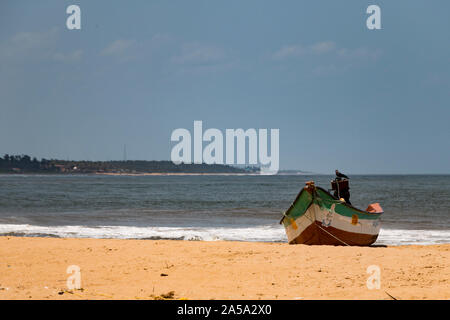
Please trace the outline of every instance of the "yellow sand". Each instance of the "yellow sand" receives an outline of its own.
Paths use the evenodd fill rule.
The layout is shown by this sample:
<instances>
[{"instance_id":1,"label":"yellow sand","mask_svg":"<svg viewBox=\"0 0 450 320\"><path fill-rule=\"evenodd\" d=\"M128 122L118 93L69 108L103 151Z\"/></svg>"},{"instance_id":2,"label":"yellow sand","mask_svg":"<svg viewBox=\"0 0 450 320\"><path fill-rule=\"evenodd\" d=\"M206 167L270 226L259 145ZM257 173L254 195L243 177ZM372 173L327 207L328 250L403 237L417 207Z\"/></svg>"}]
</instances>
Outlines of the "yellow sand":
<instances>
[{"instance_id":1,"label":"yellow sand","mask_svg":"<svg viewBox=\"0 0 450 320\"><path fill-rule=\"evenodd\" d=\"M450 245L379 247L345 247L290 245L283 243L215 242L189 241L117 240L0 237L0 299L151 299L165 297L181 298L194 299L393 299L450 299ZM66 272L69 265L78 265L81 270L81 290L69 290L66 283L69 276ZM366 282L370 275L366 271L371 264L380 267L380 289L368 289Z\"/></svg>"}]
</instances>

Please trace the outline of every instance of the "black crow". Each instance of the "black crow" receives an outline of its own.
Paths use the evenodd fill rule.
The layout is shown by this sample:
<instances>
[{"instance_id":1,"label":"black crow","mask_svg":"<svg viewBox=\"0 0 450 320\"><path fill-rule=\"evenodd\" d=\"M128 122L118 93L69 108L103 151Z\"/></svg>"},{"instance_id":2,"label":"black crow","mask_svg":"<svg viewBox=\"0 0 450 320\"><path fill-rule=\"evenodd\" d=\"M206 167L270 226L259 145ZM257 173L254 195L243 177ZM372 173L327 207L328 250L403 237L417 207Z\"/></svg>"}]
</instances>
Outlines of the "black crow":
<instances>
[{"instance_id":1,"label":"black crow","mask_svg":"<svg viewBox=\"0 0 450 320\"><path fill-rule=\"evenodd\" d=\"M347 175L346 177L346 175L342 173L337 170L335 170L336 176L339 178L344 178L349 179Z\"/></svg>"}]
</instances>

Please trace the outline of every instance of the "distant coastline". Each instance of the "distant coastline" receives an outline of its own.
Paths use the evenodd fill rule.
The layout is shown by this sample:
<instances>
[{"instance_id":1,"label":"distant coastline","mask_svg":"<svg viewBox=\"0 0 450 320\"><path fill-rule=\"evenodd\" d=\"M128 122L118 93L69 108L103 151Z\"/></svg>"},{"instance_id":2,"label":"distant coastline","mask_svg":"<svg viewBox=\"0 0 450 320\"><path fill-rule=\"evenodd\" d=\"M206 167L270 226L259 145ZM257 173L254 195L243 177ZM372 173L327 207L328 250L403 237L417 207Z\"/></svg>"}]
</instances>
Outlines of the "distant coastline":
<instances>
[{"instance_id":1,"label":"distant coastline","mask_svg":"<svg viewBox=\"0 0 450 320\"><path fill-rule=\"evenodd\" d=\"M178 165L166 160L158 161L132 160L122 161L78 161L51 159L43 159L39 160L26 155L6 155L0 158L0 174L89 174L112 175L181 175L230 174L259 174L259 167L251 167L239 168L228 165L216 164L186 164L182 163Z\"/></svg>"},{"instance_id":2,"label":"distant coastline","mask_svg":"<svg viewBox=\"0 0 450 320\"><path fill-rule=\"evenodd\" d=\"M257 176L261 175L259 171L255 172L239 172L237 173L209 172L192 173L186 172L166 172L132 173L108 173L100 172L94 173L98 175L117 176L206 176L210 175L219 176ZM314 173L310 173L298 171L288 172L281 171L276 175L308 175Z\"/></svg>"},{"instance_id":3,"label":"distant coastline","mask_svg":"<svg viewBox=\"0 0 450 320\"><path fill-rule=\"evenodd\" d=\"M27 155L11 155L5 154L0 160L0 174L91 174L115 176L150 176L173 175L260 175L260 168L256 166L238 167L220 164L175 164L171 161L163 160L159 161L153 160L99 161L44 159L39 160L35 157L31 157ZM309 175L316 173L300 170L280 170L277 175Z\"/></svg>"}]
</instances>

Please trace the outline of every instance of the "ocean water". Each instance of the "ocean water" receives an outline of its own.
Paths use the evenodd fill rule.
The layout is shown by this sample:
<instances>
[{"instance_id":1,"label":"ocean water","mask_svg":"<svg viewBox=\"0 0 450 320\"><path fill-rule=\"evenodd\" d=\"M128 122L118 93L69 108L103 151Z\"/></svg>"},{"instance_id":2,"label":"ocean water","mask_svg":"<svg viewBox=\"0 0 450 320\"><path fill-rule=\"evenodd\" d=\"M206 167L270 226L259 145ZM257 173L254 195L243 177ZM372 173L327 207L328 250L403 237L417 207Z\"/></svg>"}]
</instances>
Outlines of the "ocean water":
<instances>
[{"instance_id":1,"label":"ocean water","mask_svg":"<svg viewBox=\"0 0 450 320\"><path fill-rule=\"evenodd\" d=\"M111 238L262 241L287 242L284 228L279 223L283 212L287 209L306 182L312 180L325 189L329 189L332 176L320 175L235 176L111 176L89 175L0 175L0 235ZM450 175L353 175L350 180L351 202L355 206L364 210L370 202L379 202L383 208L382 229L376 244L396 245L405 244L427 244L450 243Z\"/></svg>"}]
</instances>

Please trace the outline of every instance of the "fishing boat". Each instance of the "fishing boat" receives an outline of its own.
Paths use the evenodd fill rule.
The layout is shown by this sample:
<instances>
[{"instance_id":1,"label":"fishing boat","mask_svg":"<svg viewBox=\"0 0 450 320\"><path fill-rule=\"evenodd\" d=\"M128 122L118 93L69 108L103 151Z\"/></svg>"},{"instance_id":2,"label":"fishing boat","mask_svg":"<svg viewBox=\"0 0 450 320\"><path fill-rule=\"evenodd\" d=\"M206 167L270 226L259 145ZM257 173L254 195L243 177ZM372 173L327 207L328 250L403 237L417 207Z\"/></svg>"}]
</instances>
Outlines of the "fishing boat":
<instances>
[{"instance_id":1,"label":"fishing boat","mask_svg":"<svg viewBox=\"0 0 450 320\"><path fill-rule=\"evenodd\" d=\"M284 225L286 232L289 244L332 245L368 246L374 243L378 236L380 229L380 218L383 212L381 206L377 203L370 204L366 210L361 210L356 208L331 194L326 190L315 185L313 181L309 181L297 196L295 200L289 208L284 214L280 222Z\"/></svg>"}]
</instances>

